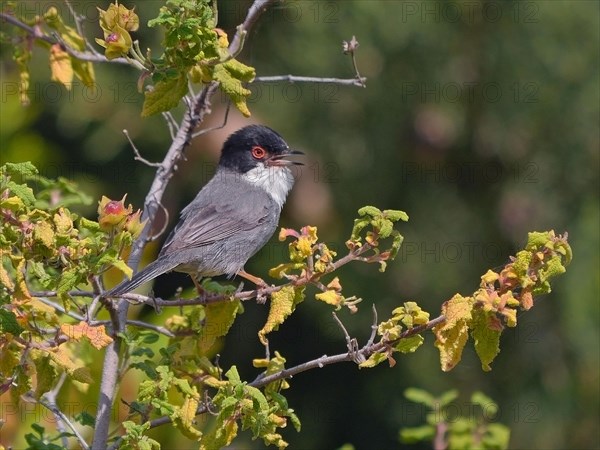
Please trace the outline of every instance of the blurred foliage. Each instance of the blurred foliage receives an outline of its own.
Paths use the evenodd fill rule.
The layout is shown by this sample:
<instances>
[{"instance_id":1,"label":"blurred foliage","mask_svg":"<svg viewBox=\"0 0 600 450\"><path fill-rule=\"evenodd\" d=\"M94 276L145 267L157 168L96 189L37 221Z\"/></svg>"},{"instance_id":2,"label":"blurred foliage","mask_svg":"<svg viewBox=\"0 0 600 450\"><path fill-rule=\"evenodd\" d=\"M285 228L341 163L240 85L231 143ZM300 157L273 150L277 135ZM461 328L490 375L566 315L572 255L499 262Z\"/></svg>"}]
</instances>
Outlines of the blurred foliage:
<instances>
[{"instance_id":1,"label":"blurred foliage","mask_svg":"<svg viewBox=\"0 0 600 450\"><path fill-rule=\"evenodd\" d=\"M503 450L508 448L510 430L504 425L492 422L498 411L498 405L478 390L471 395L470 403L466 403L464 408L456 402L459 393L455 390L448 391L435 398L425 390L414 388L408 388L403 395L410 401L418 404L428 410L426 417L427 424L418 427L404 428L400 431L400 440L404 443L413 443L421 441L432 441L433 448L438 449L445 448L452 450L485 449Z\"/></svg>"},{"instance_id":2,"label":"blurred foliage","mask_svg":"<svg viewBox=\"0 0 600 450\"><path fill-rule=\"evenodd\" d=\"M541 306L520 319L520 328L505 332L494 372L482 374L474 353L464 353L462 364L449 374L441 374L433 347L400 359L393 371L382 366L366 373L346 364L299 376L287 397L303 424L303 432L287 436L294 448L335 448L351 441L357 448L395 448L398 428L424 422L400 395L408 385L439 391L449 388L471 391L474 385L498 400L499 419L511 428L511 443L520 448L596 448L600 446L599 351L599 141L599 13L595 2L552 1L464 2L304 1L283 3L268 11L248 38L241 60L255 67L258 76L284 74L353 77L351 61L342 54L341 42L355 35L361 43L356 55L361 75L368 77L366 89L328 85L251 84L248 104L254 115L312 155L315 161L302 172L282 224L315 223L331 249L341 248L357 206L368 204L408 211L412 221L403 228L405 239L394 264L374 282L375 267L355 266L339 270L346 289L375 304L385 317L404 299L417 299L426 310L433 310L457 291L474 291L483 268L505 265L507 256L523 245L526 232L533 229L567 230L577 259L553 292L543 298ZM161 116L139 119L143 98L137 91L137 74L125 67L96 66L96 92L75 81L70 91L50 82L47 54L32 54L28 109L20 105L18 67L10 61L12 47L1 45L0 161L33 161L45 177L74 179L89 196L120 198L127 191L131 202L139 207L154 172L136 162L121 131L124 127L147 159L159 159L171 140ZM318 301L295 314L270 341L285 353L289 365L344 349L343 337ZM165 203L174 216L195 194L215 159L202 150L211 143L199 139L188 153L189 163L181 167ZM223 367L264 352L253 330L266 319L266 309L252 306L233 327L226 345L237 352L222 356ZM242 20L250 1L219 1L219 24L230 34ZM89 38L102 37L95 3L73 4L85 15L84 32ZM369 318L343 316L350 334L366 340L370 331ZM273 243L247 269L265 275L280 247ZM27 15L41 14L52 3L68 18L66 5L41 1L18 3ZM148 2L136 11L142 24L157 16L162 2ZM145 46L158 50L161 37L139 30ZM186 449L191 444L160 435L162 445ZM95 391L59 400L94 402ZM163 289L172 291L181 279L166 276ZM138 308L135 313L150 321L155 313ZM94 205L75 211L94 218ZM243 120L231 113L230 125L237 129ZM238 366L243 379L253 368ZM127 395L128 383L136 378L131 373L123 383ZM16 426L14 420L2 428L7 433ZM92 369L98 370L102 361L93 360ZM32 418L11 416L18 423Z\"/></svg>"}]
</instances>

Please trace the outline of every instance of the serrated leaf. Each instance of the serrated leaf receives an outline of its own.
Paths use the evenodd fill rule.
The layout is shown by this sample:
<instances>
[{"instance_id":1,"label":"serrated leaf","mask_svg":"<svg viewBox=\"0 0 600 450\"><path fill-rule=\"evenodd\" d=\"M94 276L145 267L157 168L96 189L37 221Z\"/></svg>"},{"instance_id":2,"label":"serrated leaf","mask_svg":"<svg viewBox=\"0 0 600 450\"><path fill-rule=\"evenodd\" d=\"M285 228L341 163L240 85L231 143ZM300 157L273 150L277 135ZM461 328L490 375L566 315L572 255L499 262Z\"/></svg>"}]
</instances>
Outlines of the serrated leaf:
<instances>
[{"instance_id":1,"label":"serrated leaf","mask_svg":"<svg viewBox=\"0 0 600 450\"><path fill-rule=\"evenodd\" d=\"M381 210L373 206L372 206L366 205L368 206L361 207L358 211L359 216L363 216L368 215L372 217L376 217L381 215Z\"/></svg>"},{"instance_id":2,"label":"serrated leaf","mask_svg":"<svg viewBox=\"0 0 600 450\"><path fill-rule=\"evenodd\" d=\"M0 170L0 175L4 173L5 170L8 175L18 175L22 177L29 177L39 174L38 170L29 160L24 162L14 163L8 162L4 164Z\"/></svg>"},{"instance_id":3,"label":"serrated leaf","mask_svg":"<svg viewBox=\"0 0 600 450\"><path fill-rule=\"evenodd\" d=\"M500 352L500 340L501 330L491 328L489 322L489 314L480 309L473 310L473 319L471 325L471 335L473 338L476 352L481 362L483 371L491 371L490 364ZM492 312L494 316L496 315Z\"/></svg>"},{"instance_id":4,"label":"serrated leaf","mask_svg":"<svg viewBox=\"0 0 600 450\"><path fill-rule=\"evenodd\" d=\"M295 309L296 306L304 300L304 287L285 286L285 287L271 295L271 301L268 318L264 326L258 333L259 339L263 345L267 345L268 341L266 335L276 330Z\"/></svg>"},{"instance_id":5,"label":"serrated leaf","mask_svg":"<svg viewBox=\"0 0 600 450\"><path fill-rule=\"evenodd\" d=\"M184 401L181 407L176 409L174 414L171 417L176 428L185 436L189 439L196 441L199 441L203 434L198 429L194 427L194 420L196 416L199 404L199 400L198 396L186 396Z\"/></svg>"},{"instance_id":6,"label":"serrated leaf","mask_svg":"<svg viewBox=\"0 0 600 450\"><path fill-rule=\"evenodd\" d=\"M188 80L186 74L181 74L176 78L171 78L155 83L153 91L146 91L145 95L145 99L141 113L142 117L147 117L162 112L168 111L176 107L181 99L188 93Z\"/></svg>"},{"instance_id":7,"label":"serrated leaf","mask_svg":"<svg viewBox=\"0 0 600 450\"><path fill-rule=\"evenodd\" d=\"M460 361L464 347L468 337L469 324L471 320L472 302L471 298L456 294L453 298L444 303L442 307L442 314L445 316L446 320L432 329L436 337L435 346L440 350L440 360L443 371L449 371Z\"/></svg>"},{"instance_id":8,"label":"serrated leaf","mask_svg":"<svg viewBox=\"0 0 600 450\"><path fill-rule=\"evenodd\" d=\"M234 322L237 315L242 309L241 300L235 299L231 301L209 304L204 306L205 318L205 322L198 338L198 344L200 352L204 354L210 350L217 338L225 336Z\"/></svg>"},{"instance_id":9,"label":"serrated leaf","mask_svg":"<svg viewBox=\"0 0 600 450\"><path fill-rule=\"evenodd\" d=\"M14 337L20 335L23 329L17 322L15 314L0 307L0 334L7 333L11 333Z\"/></svg>"},{"instance_id":10,"label":"serrated leaf","mask_svg":"<svg viewBox=\"0 0 600 450\"><path fill-rule=\"evenodd\" d=\"M93 327L89 326L86 322L81 321L80 323L76 325L62 324L60 328L62 333L63 333L71 339L75 341L79 341L83 338L87 339L96 349L100 350L113 342L113 339L107 335L104 325L101 325Z\"/></svg>"},{"instance_id":11,"label":"serrated leaf","mask_svg":"<svg viewBox=\"0 0 600 450\"><path fill-rule=\"evenodd\" d=\"M243 86L242 82L249 82L253 80L255 76L255 72L254 68L245 65L235 60L231 60L215 66L213 72L213 79L220 82L220 88L231 100L239 111L247 118L251 115L246 103L247 98L251 95L251 91Z\"/></svg>"},{"instance_id":12,"label":"serrated leaf","mask_svg":"<svg viewBox=\"0 0 600 450\"><path fill-rule=\"evenodd\" d=\"M42 221L34 224L33 235L34 241L39 244L41 244L48 249L51 249L54 245L54 231L51 225L48 222Z\"/></svg>"},{"instance_id":13,"label":"serrated leaf","mask_svg":"<svg viewBox=\"0 0 600 450\"><path fill-rule=\"evenodd\" d=\"M33 206L35 202L35 197L33 191L30 187L25 184L17 184L11 180L6 183L6 187L17 196L28 206Z\"/></svg>"},{"instance_id":14,"label":"serrated leaf","mask_svg":"<svg viewBox=\"0 0 600 450\"><path fill-rule=\"evenodd\" d=\"M57 288L57 294L66 294L76 286L79 282L79 274L77 268L72 268L62 272Z\"/></svg>"}]
</instances>

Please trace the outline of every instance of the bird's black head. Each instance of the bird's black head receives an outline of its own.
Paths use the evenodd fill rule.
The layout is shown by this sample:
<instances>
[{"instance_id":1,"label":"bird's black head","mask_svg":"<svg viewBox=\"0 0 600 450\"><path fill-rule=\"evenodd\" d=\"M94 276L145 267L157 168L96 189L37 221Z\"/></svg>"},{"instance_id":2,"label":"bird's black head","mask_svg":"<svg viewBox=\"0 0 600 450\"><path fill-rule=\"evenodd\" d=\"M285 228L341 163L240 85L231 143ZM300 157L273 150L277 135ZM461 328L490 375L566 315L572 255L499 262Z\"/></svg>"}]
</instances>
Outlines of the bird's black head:
<instances>
[{"instance_id":1,"label":"bird's black head","mask_svg":"<svg viewBox=\"0 0 600 450\"><path fill-rule=\"evenodd\" d=\"M267 166L288 166L302 163L290 161L285 158L291 155L302 154L302 152L291 150L288 145L278 133L268 127L260 125L251 125L240 129L230 135L223 145L219 166L228 168L239 173L245 173L256 167L261 163Z\"/></svg>"}]
</instances>

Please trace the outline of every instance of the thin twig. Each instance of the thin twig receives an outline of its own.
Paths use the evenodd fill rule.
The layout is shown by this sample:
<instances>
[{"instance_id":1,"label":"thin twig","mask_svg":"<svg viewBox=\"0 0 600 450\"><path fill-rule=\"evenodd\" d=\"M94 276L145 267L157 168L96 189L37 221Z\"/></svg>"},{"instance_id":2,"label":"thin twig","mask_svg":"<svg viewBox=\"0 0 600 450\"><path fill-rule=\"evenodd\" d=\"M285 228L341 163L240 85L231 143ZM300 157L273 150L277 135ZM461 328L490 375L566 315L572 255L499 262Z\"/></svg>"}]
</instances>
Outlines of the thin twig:
<instances>
[{"instance_id":1,"label":"thin twig","mask_svg":"<svg viewBox=\"0 0 600 450\"><path fill-rule=\"evenodd\" d=\"M229 102L228 101L224 117L223 123L220 125L198 131L192 135L192 138L195 138L201 135L214 131L224 128L227 125L230 108L231 103Z\"/></svg>"},{"instance_id":2,"label":"thin twig","mask_svg":"<svg viewBox=\"0 0 600 450\"><path fill-rule=\"evenodd\" d=\"M256 77L253 81L253 83L283 82L295 83L299 82L306 83L313 83L332 84L354 86L364 87L367 79L363 77L357 78L346 79L330 77L313 77L289 75L282 75L278 76L264 76Z\"/></svg>"},{"instance_id":3,"label":"thin twig","mask_svg":"<svg viewBox=\"0 0 600 450\"><path fill-rule=\"evenodd\" d=\"M378 328L378 315L377 310L374 303L373 305L372 303L373 323L371 326L372 331L368 341L366 345L369 346L373 344L375 339Z\"/></svg>"},{"instance_id":4,"label":"thin twig","mask_svg":"<svg viewBox=\"0 0 600 450\"><path fill-rule=\"evenodd\" d=\"M179 125L175 120L171 112L170 111L166 111L161 113L167 123L171 139L174 139L176 135L177 130L179 129Z\"/></svg>"},{"instance_id":5,"label":"thin twig","mask_svg":"<svg viewBox=\"0 0 600 450\"><path fill-rule=\"evenodd\" d=\"M127 129L123 129L122 131L123 133L126 137L128 141L134 152L134 160L137 160L150 167L160 167L161 163L154 163L149 161L143 157L141 155L138 149L132 140L129 134Z\"/></svg>"},{"instance_id":6,"label":"thin twig","mask_svg":"<svg viewBox=\"0 0 600 450\"><path fill-rule=\"evenodd\" d=\"M89 447L85 440L78 431L74 425L70 420L58 407L56 401L57 396L66 378L66 374L63 373L56 386L50 391L44 394L42 398L38 400L40 404L52 412L56 419L57 423L57 427L61 432L61 424L71 429L81 447L85 450L89 450ZM63 442L63 446L67 449L68 445Z\"/></svg>"},{"instance_id":7,"label":"thin twig","mask_svg":"<svg viewBox=\"0 0 600 450\"><path fill-rule=\"evenodd\" d=\"M248 32L251 29L258 19L270 4L275 3L275 0L255 0L248 10L246 17L243 23L238 26L235 34L228 48L230 55L238 55L241 51Z\"/></svg>"}]
</instances>

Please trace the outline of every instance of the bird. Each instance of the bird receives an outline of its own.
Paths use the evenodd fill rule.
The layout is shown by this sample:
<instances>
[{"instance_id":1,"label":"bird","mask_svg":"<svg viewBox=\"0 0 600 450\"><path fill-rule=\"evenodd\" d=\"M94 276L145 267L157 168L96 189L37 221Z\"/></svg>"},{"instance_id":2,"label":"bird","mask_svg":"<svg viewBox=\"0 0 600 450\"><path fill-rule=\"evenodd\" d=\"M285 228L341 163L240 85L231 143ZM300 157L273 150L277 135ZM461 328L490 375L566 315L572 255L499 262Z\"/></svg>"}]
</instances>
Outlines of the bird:
<instances>
[{"instance_id":1,"label":"bird","mask_svg":"<svg viewBox=\"0 0 600 450\"><path fill-rule=\"evenodd\" d=\"M291 167L303 163L288 159L304 152L292 150L279 133L264 125L250 125L237 130L225 140L215 174L190 203L180 212L180 219L164 243L157 259L125 281L105 293L109 297L125 294L166 272L175 271L188 273L200 291L197 279L222 275L232 276L239 275L259 286L266 285L263 280L244 271L245 263L266 244L277 228L281 211L295 180Z\"/></svg>"}]
</instances>

